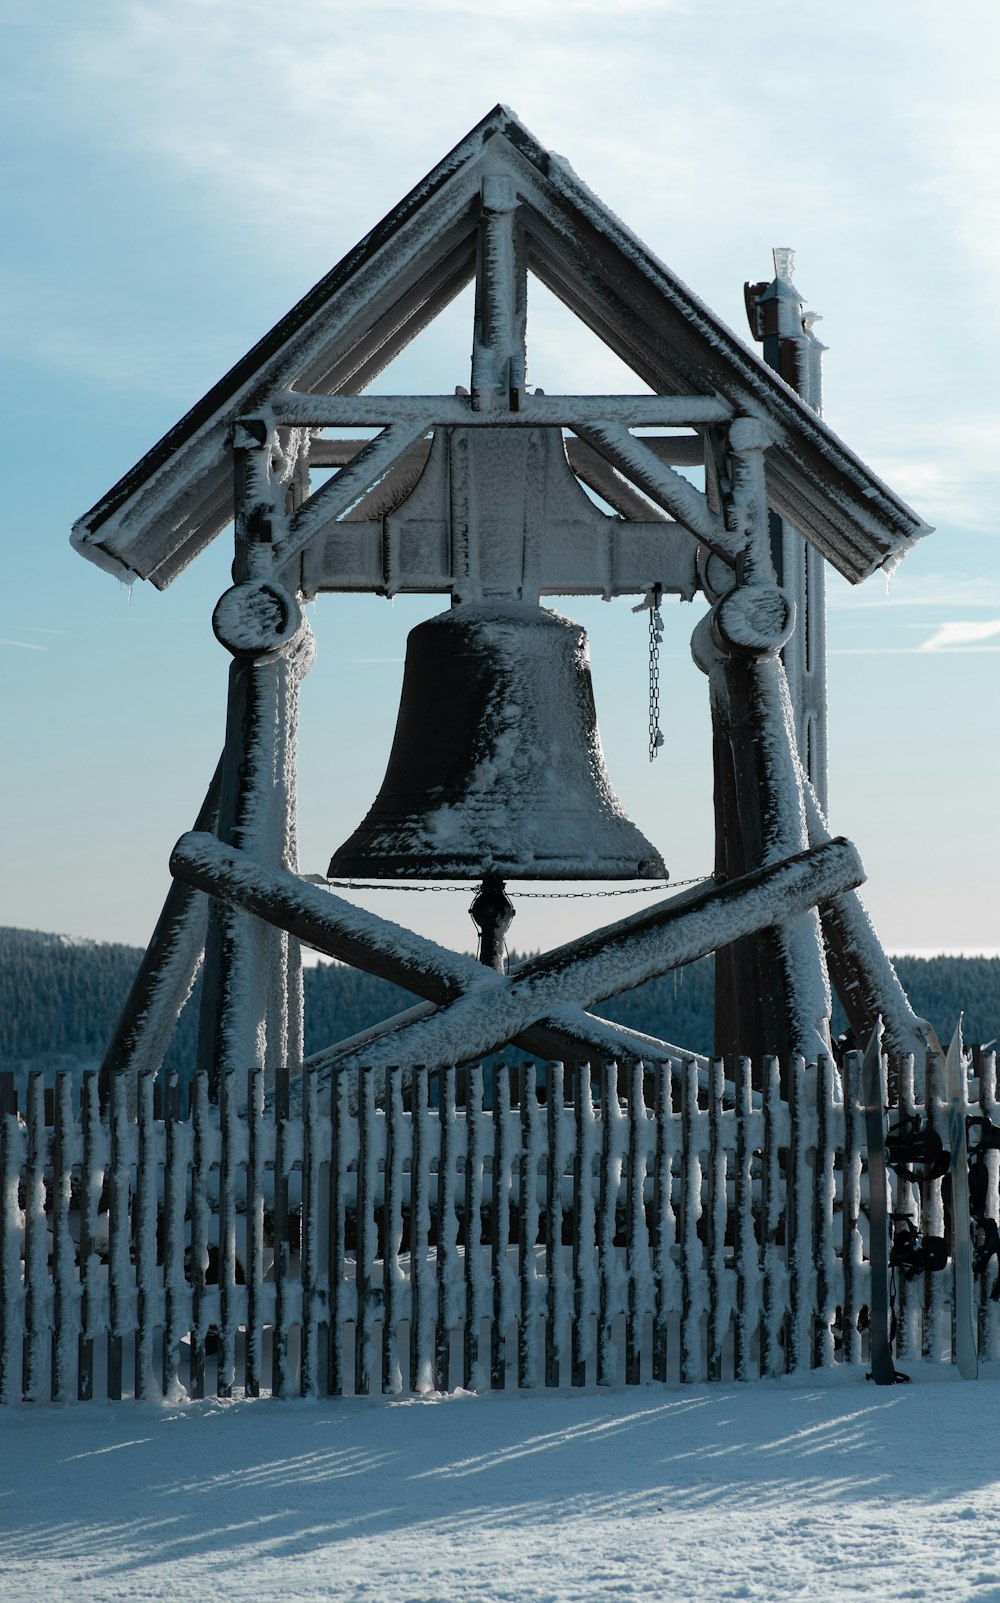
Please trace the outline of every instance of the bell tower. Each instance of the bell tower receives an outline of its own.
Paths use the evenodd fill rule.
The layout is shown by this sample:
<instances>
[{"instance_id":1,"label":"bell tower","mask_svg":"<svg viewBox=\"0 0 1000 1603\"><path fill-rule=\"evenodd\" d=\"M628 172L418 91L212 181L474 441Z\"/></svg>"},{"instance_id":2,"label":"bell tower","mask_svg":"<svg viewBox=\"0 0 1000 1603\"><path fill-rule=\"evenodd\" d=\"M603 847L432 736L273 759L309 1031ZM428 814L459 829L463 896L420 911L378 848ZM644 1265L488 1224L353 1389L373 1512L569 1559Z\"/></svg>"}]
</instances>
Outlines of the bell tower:
<instances>
[{"instance_id":1,"label":"bell tower","mask_svg":"<svg viewBox=\"0 0 1000 1603\"><path fill-rule=\"evenodd\" d=\"M831 976L859 1032L881 1014L892 1052L922 1051L923 1035L856 894L864 875L855 849L827 831L821 747L790 662L809 619L810 576L831 561L853 584L904 555L927 528L818 417L817 342L801 315L789 346L790 265L747 297L769 360L805 362L799 394L737 338L504 107L497 107L74 527L75 546L98 565L164 587L232 522L235 582L217 604L212 627L231 659L225 749L195 826L171 856L172 887L104 1067L105 1079L126 1066L154 1067L204 958L200 1061L214 1076L262 1064L286 1107L290 1077L303 1069L300 941L404 985L418 999L408 1011L312 1060L307 1069L471 1062L509 1041L546 1056L652 1064L697 1056L664 1039L639 1036L592 1013L599 1001L712 951L722 977L716 1023L718 1051L816 1058L828 1050ZM663 859L622 811L600 752L584 631L545 604L551 597L704 597L691 648L707 679L715 752L716 866L711 880L504 973L498 972L508 879L660 879ZM321 592L438 595L451 606L410 634L401 707L384 782L368 816L333 856L332 871L381 878L466 877L476 881L482 964L368 913L299 876L294 786L298 695L317 648L302 604ZM525 386L532 274L634 370L644 394L548 395ZM366 386L470 281L476 285L470 385L450 395L373 395ZM804 557L806 590L786 569L786 523Z\"/></svg>"}]
</instances>

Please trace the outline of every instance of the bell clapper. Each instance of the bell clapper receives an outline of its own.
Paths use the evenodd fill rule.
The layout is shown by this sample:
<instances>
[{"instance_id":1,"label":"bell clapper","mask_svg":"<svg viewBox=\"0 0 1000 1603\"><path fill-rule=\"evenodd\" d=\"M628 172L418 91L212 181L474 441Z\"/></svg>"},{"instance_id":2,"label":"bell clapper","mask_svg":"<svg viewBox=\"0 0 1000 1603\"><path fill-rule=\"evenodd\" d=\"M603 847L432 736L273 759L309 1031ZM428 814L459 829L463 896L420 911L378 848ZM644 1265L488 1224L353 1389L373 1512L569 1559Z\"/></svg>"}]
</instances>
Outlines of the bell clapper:
<instances>
[{"instance_id":1,"label":"bell clapper","mask_svg":"<svg viewBox=\"0 0 1000 1603\"><path fill-rule=\"evenodd\" d=\"M502 973L505 936L515 916L515 908L505 892L505 882L497 876L484 877L470 909L470 915L479 933L479 962Z\"/></svg>"}]
</instances>

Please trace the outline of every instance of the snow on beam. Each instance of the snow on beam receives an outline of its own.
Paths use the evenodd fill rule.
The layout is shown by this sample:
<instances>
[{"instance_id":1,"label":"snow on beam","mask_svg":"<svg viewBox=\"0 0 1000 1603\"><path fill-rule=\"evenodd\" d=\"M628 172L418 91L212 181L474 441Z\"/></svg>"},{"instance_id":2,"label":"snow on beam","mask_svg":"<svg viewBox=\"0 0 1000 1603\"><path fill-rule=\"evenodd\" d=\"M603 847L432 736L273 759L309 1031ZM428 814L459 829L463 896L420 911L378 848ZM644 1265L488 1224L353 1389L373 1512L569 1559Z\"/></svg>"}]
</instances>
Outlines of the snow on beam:
<instances>
[{"instance_id":1,"label":"snow on beam","mask_svg":"<svg viewBox=\"0 0 1000 1603\"><path fill-rule=\"evenodd\" d=\"M396 422L423 420L425 426L500 427L568 427L579 433L575 425L614 423L624 429L635 427L688 427L728 423L736 416L733 408L724 398L699 395L532 395L514 412L476 412L469 397L441 395L389 395L333 396L305 395L291 389L275 392L268 404L278 424L299 427L385 427Z\"/></svg>"},{"instance_id":2,"label":"snow on beam","mask_svg":"<svg viewBox=\"0 0 1000 1603\"><path fill-rule=\"evenodd\" d=\"M479 1058L504 1045L568 1003L585 1008L714 950L719 946L786 919L863 882L865 874L853 844L839 838L733 881L671 898L525 964L510 979L313 886L284 871L266 867L209 835L190 833L179 840L170 861L171 874L294 934L319 950L425 994L432 985L454 998L432 1015L415 1020L386 1038L367 1060L379 1068L401 1060L443 1063Z\"/></svg>"},{"instance_id":3,"label":"snow on beam","mask_svg":"<svg viewBox=\"0 0 1000 1603\"><path fill-rule=\"evenodd\" d=\"M572 424L575 433L660 506L670 513L694 535L725 560L735 562L743 547L743 542L730 535L722 518L710 509L706 497L681 475L666 465L648 449L645 441L632 435L625 424L601 420L588 427Z\"/></svg>"}]
</instances>

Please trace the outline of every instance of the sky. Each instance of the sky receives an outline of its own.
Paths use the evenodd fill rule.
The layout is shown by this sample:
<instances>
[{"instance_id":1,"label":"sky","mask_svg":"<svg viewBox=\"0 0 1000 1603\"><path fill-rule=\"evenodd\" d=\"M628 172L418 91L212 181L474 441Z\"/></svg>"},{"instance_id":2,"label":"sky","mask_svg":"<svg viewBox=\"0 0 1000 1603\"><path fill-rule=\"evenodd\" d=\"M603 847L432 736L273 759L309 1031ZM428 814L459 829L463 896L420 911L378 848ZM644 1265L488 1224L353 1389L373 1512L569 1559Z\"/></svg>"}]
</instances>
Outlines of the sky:
<instances>
[{"instance_id":1,"label":"sky","mask_svg":"<svg viewBox=\"0 0 1000 1603\"><path fill-rule=\"evenodd\" d=\"M229 583L226 535L163 594L141 581L128 590L69 549L69 527L497 102L502 100L743 338L743 280L770 278L772 246L794 247L798 288L823 319L826 421L934 528L891 580L829 584L831 827L857 841L870 878L863 895L890 951L1000 950L994 912L1000 875L993 820L1000 765L993 716L1000 670L1000 550L997 527L1000 324L1000 180L997 160L1000 16L976 0L846 0L837 8L810 0L491 0L371 0L362 8L325 0L283 14L257 0L51 0L47 7L7 0L1 91L3 452L0 736L6 758L0 817L0 923L144 945L163 901L171 845L193 822L222 744L228 659L209 628L213 604ZM668 603L662 665L664 754L646 760L646 625L625 599L564 604L590 631L596 699L609 771L621 798L679 880L711 872L711 771L706 686L688 651L699 607ZM406 632L440 600L322 597L311 612L320 655L303 689L300 782L302 871L318 873L365 813L380 783L394 727ZM639 388L622 366L538 287L529 301L529 376L549 392ZM381 389L446 392L467 380L472 321L467 293L382 377ZM534 949L622 915L624 901L521 901L510 943ZM471 946L466 896L373 893L365 903L455 946Z\"/></svg>"}]
</instances>

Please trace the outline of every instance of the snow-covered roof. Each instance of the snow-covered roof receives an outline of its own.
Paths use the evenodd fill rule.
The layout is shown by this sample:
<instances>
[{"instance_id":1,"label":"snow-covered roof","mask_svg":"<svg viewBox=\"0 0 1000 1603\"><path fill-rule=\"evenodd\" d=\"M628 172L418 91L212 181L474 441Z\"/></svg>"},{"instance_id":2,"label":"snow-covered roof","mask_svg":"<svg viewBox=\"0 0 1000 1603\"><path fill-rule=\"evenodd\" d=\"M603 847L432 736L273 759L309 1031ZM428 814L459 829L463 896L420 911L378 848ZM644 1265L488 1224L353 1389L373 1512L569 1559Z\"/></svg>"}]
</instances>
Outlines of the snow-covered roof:
<instances>
[{"instance_id":1,"label":"snow-covered roof","mask_svg":"<svg viewBox=\"0 0 1000 1603\"><path fill-rule=\"evenodd\" d=\"M743 343L589 191L563 159L546 151L509 109L498 105L425 177L420 184L219 381L73 528L73 541L83 555L116 573L139 575L163 589L224 529L234 514L230 432L235 419L260 413L280 391L345 396L359 394L475 275L483 180L500 177L512 184L528 268L659 395L717 397L735 411L768 419L774 443L767 453L768 499L845 576L856 583L881 566L894 566L928 526L853 453L794 392Z\"/></svg>"}]
</instances>

